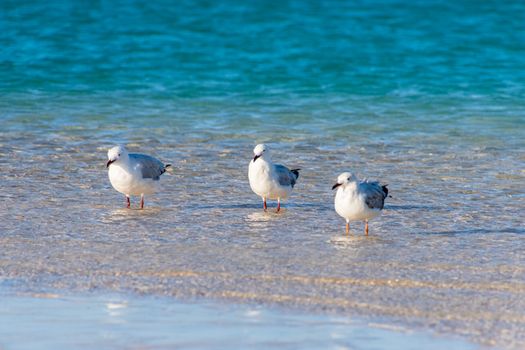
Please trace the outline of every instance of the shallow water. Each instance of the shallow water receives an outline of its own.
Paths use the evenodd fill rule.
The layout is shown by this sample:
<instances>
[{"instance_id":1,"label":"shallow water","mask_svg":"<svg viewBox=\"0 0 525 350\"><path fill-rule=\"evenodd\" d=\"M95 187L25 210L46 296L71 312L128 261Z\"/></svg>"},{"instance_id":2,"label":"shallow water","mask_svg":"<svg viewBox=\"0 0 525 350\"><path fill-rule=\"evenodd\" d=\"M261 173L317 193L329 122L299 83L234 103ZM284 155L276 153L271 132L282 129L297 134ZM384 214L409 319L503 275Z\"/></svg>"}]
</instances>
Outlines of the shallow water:
<instances>
[{"instance_id":1,"label":"shallow water","mask_svg":"<svg viewBox=\"0 0 525 350\"><path fill-rule=\"evenodd\" d=\"M525 112L523 3L423 3L409 7L394 1L349 5L333 2L317 6L291 2L267 9L263 4L248 5L232 1L226 5L182 3L177 9L160 3L112 5L47 2L43 5L4 2L0 17L0 117L3 125L0 131L0 277L14 290L121 291L186 298L201 297L286 305L311 310L328 309L464 336L475 341L504 348L525 347L525 255L523 251L525 184ZM174 173L162 176L163 192L146 198L146 211L124 209L124 198L110 187L105 166L107 148L125 142L130 150L151 154L174 165ZM389 184L391 194L382 216L370 223L371 236L362 237L363 223L352 224L353 236L344 238L344 221L335 214L331 186L340 172L348 170ZM263 213L261 201L250 191L246 172L254 144L267 141L275 160L302 169L300 179L282 214Z\"/></svg>"},{"instance_id":2,"label":"shallow water","mask_svg":"<svg viewBox=\"0 0 525 350\"><path fill-rule=\"evenodd\" d=\"M76 349L171 349L175 348L194 349L358 349L366 350L383 348L396 349L475 349L473 345L454 339L443 339L397 327L380 324L366 324L346 316L328 315L314 315L298 312L291 312L251 305L226 305L208 302L182 303L174 299L129 296L123 295L94 295L71 296L51 294L39 295L14 295L3 292L0 304L0 346L4 349L55 349L59 348Z\"/></svg>"}]
</instances>

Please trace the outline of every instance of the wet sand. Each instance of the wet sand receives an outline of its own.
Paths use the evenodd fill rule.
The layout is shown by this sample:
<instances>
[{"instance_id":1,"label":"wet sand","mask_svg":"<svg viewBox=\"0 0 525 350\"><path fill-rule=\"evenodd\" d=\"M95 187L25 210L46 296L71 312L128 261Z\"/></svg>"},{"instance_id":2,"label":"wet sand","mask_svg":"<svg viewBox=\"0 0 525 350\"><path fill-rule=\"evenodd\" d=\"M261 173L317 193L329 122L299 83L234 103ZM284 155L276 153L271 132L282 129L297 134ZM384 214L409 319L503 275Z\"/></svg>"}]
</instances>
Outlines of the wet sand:
<instances>
[{"instance_id":1,"label":"wet sand","mask_svg":"<svg viewBox=\"0 0 525 350\"><path fill-rule=\"evenodd\" d=\"M220 303L216 301L182 301L172 298L144 297L128 294L112 294L94 293L81 295L8 293L4 290L0 295L0 348L4 350L101 349L249 349L389 349L393 350L422 349L444 349L471 350L479 347L460 340L433 336L425 332L416 331L400 326L378 323L367 323L359 319L335 314L314 314L293 310L250 304Z\"/></svg>"}]
</instances>

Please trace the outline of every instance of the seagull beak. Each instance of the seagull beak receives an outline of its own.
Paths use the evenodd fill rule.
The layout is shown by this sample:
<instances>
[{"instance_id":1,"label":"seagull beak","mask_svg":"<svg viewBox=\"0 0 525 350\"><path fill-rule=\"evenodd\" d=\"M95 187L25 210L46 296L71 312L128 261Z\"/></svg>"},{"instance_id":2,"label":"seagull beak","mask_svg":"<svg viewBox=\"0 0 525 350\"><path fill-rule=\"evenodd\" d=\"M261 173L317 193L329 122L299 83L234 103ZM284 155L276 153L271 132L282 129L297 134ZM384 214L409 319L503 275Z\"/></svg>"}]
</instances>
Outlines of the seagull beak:
<instances>
[{"instance_id":1,"label":"seagull beak","mask_svg":"<svg viewBox=\"0 0 525 350\"><path fill-rule=\"evenodd\" d=\"M114 162L116 161L114 160L108 160L107 164L107 168L108 167Z\"/></svg>"},{"instance_id":2,"label":"seagull beak","mask_svg":"<svg viewBox=\"0 0 525 350\"><path fill-rule=\"evenodd\" d=\"M253 159L254 163L261 155L255 155Z\"/></svg>"},{"instance_id":3,"label":"seagull beak","mask_svg":"<svg viewBox=\"0 0 525 350\"><path fill-rule=\"evenodd\" d=\"M337 183L333 185L332 190L336 189L338 187L342 185L339 183Z\"/></svg>"}]
</instances>

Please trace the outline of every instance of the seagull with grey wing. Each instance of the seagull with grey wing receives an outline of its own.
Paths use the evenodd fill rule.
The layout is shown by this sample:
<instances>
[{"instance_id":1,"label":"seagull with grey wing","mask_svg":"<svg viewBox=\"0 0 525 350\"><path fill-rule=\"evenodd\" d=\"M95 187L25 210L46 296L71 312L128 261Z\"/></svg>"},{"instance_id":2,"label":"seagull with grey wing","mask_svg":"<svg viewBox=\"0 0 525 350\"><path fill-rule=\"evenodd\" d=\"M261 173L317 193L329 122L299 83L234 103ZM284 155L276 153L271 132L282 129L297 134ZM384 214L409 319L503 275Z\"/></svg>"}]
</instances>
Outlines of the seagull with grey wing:
<instances>
[{"instance_id":1,"label":"seagull with grey wing","mask_svg":"<svg viewBox=\"0 0 525 350\"><path fill-rule=\"evenodd\" d=\"M254 149L254 158L250 161L248 174L250 186L253 191L262 198L264 211L267 209L267 199L278 200L277 211L280 212L280 203L281 199L285 199L289 196L293 189L299 176L299 169L289 169L282 165L272 163L270 159L267 146L264 144L258 144Z\"/></svg>"},{"instance_id":2,"label":"seagull with grey wing","mask_svg":"<svg viewBox=\"0 0 525 350\"><path fill-rule=\"evenodd\" d=\"M388 190L387 185L383 185L375 181L371 182L367 180L359 181L355 175L346 171L337 177L337 183L332 187L332 191L337 188L335 199L335 209L338 214L346 220L346 234L349 234L349 221L365 220L365 234L368 235L368 220L372 219L379 215L384 206L384 202L388 194Z\"/></svg>"},{"instance_id":3,"label":"seagull with grey wing","mask_svg":"<svg viewBox=\"0 0 525 350\"><path fill-rule=\"evenodd\" d=\"M141 154L129 153L124 146L120 145L112 148L108 151L108 160L107 165L109 178L112 185L116 190L126 196L127 204L127 208L130 208L130 195L141 195L140 208L144 209L144 195L153 193L158 190L160 177L166 171L170 164L164 164L159 160L148 155Z\"/></svg>"}]
</instances>

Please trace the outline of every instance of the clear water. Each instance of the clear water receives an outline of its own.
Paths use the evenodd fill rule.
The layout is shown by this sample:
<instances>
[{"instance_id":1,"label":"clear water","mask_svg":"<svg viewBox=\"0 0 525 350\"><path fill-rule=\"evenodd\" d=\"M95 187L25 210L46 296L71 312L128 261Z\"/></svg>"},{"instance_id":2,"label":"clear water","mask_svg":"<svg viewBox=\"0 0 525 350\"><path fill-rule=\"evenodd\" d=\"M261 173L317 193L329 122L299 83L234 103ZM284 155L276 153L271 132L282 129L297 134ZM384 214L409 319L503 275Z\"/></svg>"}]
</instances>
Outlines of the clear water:
<instances>
[{"instance_id":1,"label":"clear water","mask_svg":"<svg viewBox=\"0 0 525 350\"><path fill-rule=\"evenodd\" d=\"M0 305L0 345L3 349L130 349L295 349L359 349L370 350L388 347L393 350L422 349L436 350L446 348L470 350L477 347L455 339L436 338L424 333L416 333L400 327L392 327L382 324L363 324L351 317L334 315L314 315L298 312L291 312L251 305L224 305L208 302L182 303L174 299L125 297L121 295L80 296L46 295L18 295L2 294Z\"/></svg>"},{"instance_id":2,"label":"clear water","mask_svg":"<svg viewBox=\"0 0 525 350\"><path fill-rule=\"evenodd\" d=\"M359 315L459 336L505 349L525 347L525 256L524 252L525 118L525 2L435 1L407 2L380 0L368 2L254 2L133 2L1 2L0 7L0 271L4 284L19 290L124 291L185 298L202 297L299 307L308 310L332 309L344 315ZM146 211L124 209L124 198L110 187L105 166L107 148L125 142L130 150L151 154L174 164L174 174L163 176L164 192L146 198ZM392 195L381 217L371 222L371 236L362 237L363 224L353 223L351 238L342 238L345 223L334 212L331 186L338 174L347 170L389 184ZM254 144L267 141L277 161L303 169L297 186L282 214L264 213L259 199L250 191L246 171Z\"/></svg>"}]
</instances>

